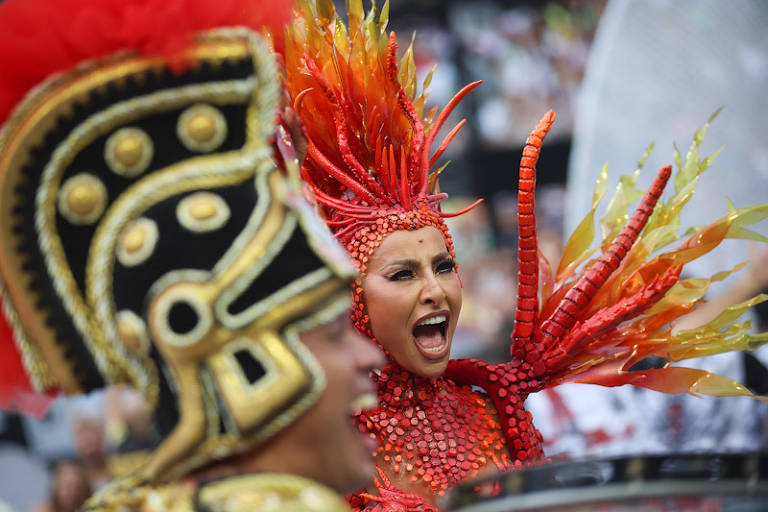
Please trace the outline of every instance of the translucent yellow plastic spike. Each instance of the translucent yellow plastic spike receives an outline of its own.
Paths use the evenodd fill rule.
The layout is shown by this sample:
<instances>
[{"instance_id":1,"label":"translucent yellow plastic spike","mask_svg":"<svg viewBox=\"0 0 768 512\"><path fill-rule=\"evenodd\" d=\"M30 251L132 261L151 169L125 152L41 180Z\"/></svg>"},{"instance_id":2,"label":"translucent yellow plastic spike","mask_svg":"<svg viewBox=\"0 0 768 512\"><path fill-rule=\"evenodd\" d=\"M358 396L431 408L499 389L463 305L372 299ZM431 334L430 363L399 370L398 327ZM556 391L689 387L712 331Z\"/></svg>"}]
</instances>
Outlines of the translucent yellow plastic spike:
<instances>
[{"instance_id":1,"label":"translucent yellow plastic spike","mask_svg":"<svg viewBox=\"0 0 768 512\"><path fill-rule=\"evenodd\" d=\"M730 270L718 272L710 278L694 278L682 279L672 287L662 299L645 313L651 315L661 312L671 307L695 303L697 301L703 298L712 283L722 281L746 266L749 262L742 262Z\"/></svg>"},{"instance_id":2,"label":"translucent yellow plastic spike","mask_svg":"<svg viewBox=\"0 0 768 512\"><path fill-rule=\"evenodd\" d=\"M603 167L595 186L591 209L586 216L582 220L566 243L557 271L556 281L562 281L568 278L576 268L584 262L594 251L589 251L594 239L594 216L597 208L607 189L607 172L608 164L606 163Z\"/></svg>"},{"instance_id":3,"label":"translucent yellow plastic spike","mask_svg":"<svg viewBox=\"0 0 768 512\"><path fill-rule=\"evenodd\" d=\"M634 172L620 177L619 182L604 215L601 219L601 230L603 239L602 246L603 250L607 250L611 243L627 223L630 215L630 206L642 196L644 192L634 187L636 182L653 148L653 142L646 149L642 157L638 160L636 168Z\"/></svg>"}]
</instances>

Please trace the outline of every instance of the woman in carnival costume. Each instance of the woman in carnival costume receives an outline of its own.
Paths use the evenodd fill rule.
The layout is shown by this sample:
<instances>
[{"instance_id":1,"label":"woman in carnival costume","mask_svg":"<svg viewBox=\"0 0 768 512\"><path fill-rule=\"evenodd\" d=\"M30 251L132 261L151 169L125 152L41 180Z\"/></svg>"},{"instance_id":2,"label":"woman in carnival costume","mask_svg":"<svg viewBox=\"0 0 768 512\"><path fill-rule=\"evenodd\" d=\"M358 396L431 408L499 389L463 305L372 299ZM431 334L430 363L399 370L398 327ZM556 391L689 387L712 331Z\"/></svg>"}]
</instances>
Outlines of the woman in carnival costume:
<instances>
[{"instance_id":1,"label":"woman in carnival costume","mask_svg":"<svg viewBox=\"0 0 768 512\"><path fill-rule=\"evenodd\" d=\"M330 0L304 0L286 41L286 81L295 109L304 123L309 146L301 173L338 240L344 244L363 275L355 284L352 314L356 327L383 348L389 362L376 378L380 406L360 413L357 424L377 440L378 495L362 492L349 497L358 510L434 510L438 497L460 482L483 474L525 467L544 458L541 437L524 406L528 394L565 382L585 382L611 386L630 384L664 392L721 395L752 395L739 383L707 372L677 367L628 372L635 363L653 354L673 361L731 350L751 349L768 340L768 334L747 335L748 324L732 323L751 305L767 298L758 297L728 310L703 328L672 335L669 323L693 309L711 280L679 278L684 264L715 248L724 237L751 236L743 226L768 216L768 204L739 209L692 233L677 247L652 257L654 252L680 239L679 213L712 157L700 159L698 149L707 127L697 133L688 158L674 178L675 193L666 203L660 197L672 174L672 166L663 167L646 193L635 190L631 179L623 179L609 207L607 232L598 249L591 249L594 211L606 188L606 170L596 188L593 209L568 241L560 266L555 273L538 252L534 208L535 167L541 145L556 116L547 112L526 142L520 166L517 312L508 363L490 364L475 359L449 360L449 352L461 305L461 284L454 259L452 238L443 219L456 215L442 212L439 205L447 196L439 191L436 163L464 121L460 122L433 152L434 139L452 110L478 83L469 84L440 112L425 113L426 94L417 90L411 47L397 63L394 33L387 35L388 2L365 13L360 0L347 1L348 27L338 18ZM639 204L631 215L629 203L639 198Z\"/></svg>"},{"instance_id":2,"label":"woman in carnival costume","mask_svg":"<svg viewBox=\"0 0 768 512\"><path fill-rule=\"evenodd\" d=\"M380 363L381 353L351 327L348 316L350 284L357 275L347 256L301 196L298 163L288 131L275 121L282 93L275 55L260 31L265 25L281 33L292 12L287 2L172 0L7 0L0 4L0 69L0 298L0 406L41 414L51 393L80 394L112 384L126 384L144 394L163 439L144 465L99 491L83 506L87 510L227 510L336 511L348 509L342 495L370 481L375 470L369 455L375 445L350 424L350 413L376 401L369 372Z\"/></svg>"}]
</instances>

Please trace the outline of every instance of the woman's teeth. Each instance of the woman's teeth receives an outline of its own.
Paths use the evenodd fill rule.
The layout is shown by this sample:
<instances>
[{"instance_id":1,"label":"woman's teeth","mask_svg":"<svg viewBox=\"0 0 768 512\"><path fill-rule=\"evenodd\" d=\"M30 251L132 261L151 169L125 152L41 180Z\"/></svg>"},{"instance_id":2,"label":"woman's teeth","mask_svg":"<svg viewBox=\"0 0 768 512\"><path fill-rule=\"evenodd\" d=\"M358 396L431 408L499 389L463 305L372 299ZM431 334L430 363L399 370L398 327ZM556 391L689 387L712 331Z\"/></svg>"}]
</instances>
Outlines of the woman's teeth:
<instances>
[{"instance_id":1,"label":"woman's teeth","mask_svg":"<svg viewBox=\"0 0 768 512\"><path fill-rule=\"evenodd\" d=\"M353 415L357 415L361 413L364 409L371 409L377 407L379 404L377 396L373 393L365 393L358 396L350 402L350 410Z\"/></svg>"},{"instance_id":2,"label":"woman's teeth","mask_svg":"<svg viewBox=\"0 0 768 512\"><path fill-rule=\"evenodd\" d=\"M432 317L425 320L416 325L418 326L429 325L433 325L441 323L446 322L447 319L445 315L440 315L438 316Z\"/></svg>"},{"instance_id":3,"label":"woman's teeth","mask_svg":"<svg viewBox=\"0 0 768 512\"><path fill-rule=\"evenodd\" d=\"M441 352L444 348L446 343L442 343L441 345L434 347L429 348L422 345L421 346L422 350L426 351L427 352L436 353Z\"/></svg>"}]
</instances>

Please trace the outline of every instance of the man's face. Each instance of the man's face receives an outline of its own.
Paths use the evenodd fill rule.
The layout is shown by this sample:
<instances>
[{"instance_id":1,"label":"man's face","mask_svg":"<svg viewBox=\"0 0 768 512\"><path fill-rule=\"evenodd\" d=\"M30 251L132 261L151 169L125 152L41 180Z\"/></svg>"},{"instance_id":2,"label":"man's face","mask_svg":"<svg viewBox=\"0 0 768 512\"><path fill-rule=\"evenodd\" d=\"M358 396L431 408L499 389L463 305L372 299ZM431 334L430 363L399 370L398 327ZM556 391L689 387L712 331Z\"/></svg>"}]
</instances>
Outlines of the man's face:
<instances>
[{"instance_id":1,"label":"man's face","mask_svg":"<svg viewBox=\"0 0 768 512\"><path fill-rule=\"evenodd\" d=\"M344 493L369 485L374 469L371 453L377 448L375 439L359 431L353 423L353 415L363 409L378 405L370 371L383 365L383 357L379 349L355 330L349 319L348 314L344 313L331 322L301 334L301 340L312 352L324 371L327 384L316 405L297 421L296 432L306 453L307 462L317 466L316 480Z\"/></svg>"}]
</instances>

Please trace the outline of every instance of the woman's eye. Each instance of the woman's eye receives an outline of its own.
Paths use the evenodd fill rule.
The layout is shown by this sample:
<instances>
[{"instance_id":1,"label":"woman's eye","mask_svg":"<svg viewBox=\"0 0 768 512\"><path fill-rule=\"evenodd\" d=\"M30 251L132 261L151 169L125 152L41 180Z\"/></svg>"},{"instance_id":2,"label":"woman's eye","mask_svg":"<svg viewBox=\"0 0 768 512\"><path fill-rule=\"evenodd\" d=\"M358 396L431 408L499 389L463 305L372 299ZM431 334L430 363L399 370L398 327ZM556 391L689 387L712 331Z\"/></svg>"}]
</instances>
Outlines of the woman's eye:
<instances>
[{"instance_id":1,"label":"woman's eye","mask_svg":"<svg viewBox=\"0 0 768 512\"><path fill-rule=\"evenodd\" d=\"M451 272L454 270L455 266L455 262L452 260L447 260L445 261L440 263L437 268L437 273L444 273Z\"/></svg>"},{"instance_id":2,"label":"woman's eye","mask_svg":"<svg viewBox=\"0 0 768 512\"><path fill-rule=\"evenodd\" d=\"M396 281L405 280L409 279L413 277L413 272L410 270L400 270L389 276L389 281Z\"/></svg>"}]
</instances>

